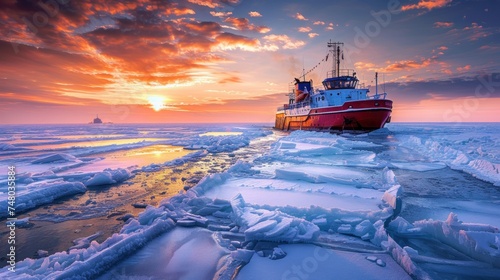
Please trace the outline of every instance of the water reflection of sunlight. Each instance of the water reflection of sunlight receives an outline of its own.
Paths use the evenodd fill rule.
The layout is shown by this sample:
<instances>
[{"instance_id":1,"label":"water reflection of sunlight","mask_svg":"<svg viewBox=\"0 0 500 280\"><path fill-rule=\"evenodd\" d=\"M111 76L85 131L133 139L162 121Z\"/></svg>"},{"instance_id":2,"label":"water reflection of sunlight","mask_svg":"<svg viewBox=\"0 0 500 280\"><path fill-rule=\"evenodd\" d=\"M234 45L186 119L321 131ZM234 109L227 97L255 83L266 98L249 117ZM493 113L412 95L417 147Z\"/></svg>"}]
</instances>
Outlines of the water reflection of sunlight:
<instances>
[{"instance_id":1,"label":"water reflection of sunlight","mask_svg":"<svg viewBox=\"0 0 500 280\"><path fill-rule=\"evenodd\" d=\"M89 139L89 141L73 142L62 143L58 144L39 145L33 147L38 150L43 149L57 149L61 148L82 147L97 147L111 145L117 145L132 144L144 141L158 141L165 140L165 138L131 138L127 139L117 139L101 140L103 139L95 140Z\"/></svg>"},{"instance_id":2,"label":"water reflection of sunlight","mask_svg":"<svg viewBox=\"0 0 500 280\"><path fill-rule=\"evenodd\" d=\"M155 150L154 152L153 150L153 154L156 158L161 157L164 152L159 150Z\"/></svg>"},{"instance_id":3,"label":"water reflection of sunlight","mask_svg":"<svg viewBox=\"0 0 500 280\"><path fill-rule=\"evenodd\" d=\"M151 164L161 164L179 158L188 154L193 151L186 150L179 146L163 145L153 145L151 146L143 147L127 150L121 150L110 152L95 154L91 156L97 158L102 158L102 159L94 161L89 164L79 167L71 169L67 172L73 173L79 171L83 171L87 172L92 171L100 171L109 168L126 168L132 166L147 166Z\"/></svg>"}]
</instances>

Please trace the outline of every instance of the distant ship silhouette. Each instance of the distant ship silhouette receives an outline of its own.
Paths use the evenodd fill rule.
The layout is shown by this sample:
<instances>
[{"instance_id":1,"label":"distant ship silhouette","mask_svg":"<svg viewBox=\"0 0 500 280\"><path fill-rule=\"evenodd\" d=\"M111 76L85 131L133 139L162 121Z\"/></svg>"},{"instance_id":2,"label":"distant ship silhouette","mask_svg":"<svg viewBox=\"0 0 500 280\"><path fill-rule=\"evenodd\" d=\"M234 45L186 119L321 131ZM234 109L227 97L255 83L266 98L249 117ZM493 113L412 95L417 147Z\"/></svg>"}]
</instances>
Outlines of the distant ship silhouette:
<instances>
[{"instance_id":1,"label":"distant ship silhouette","mask_svg":"<svg viewBox=\"0 0 500 280\"><path fill-rule=\"evenodd\" d=\"M98 116L97 114L96 117L93 121L92 123L95 124L101 124L102 122L102 121Z\"/></svg>"}]
</instances>

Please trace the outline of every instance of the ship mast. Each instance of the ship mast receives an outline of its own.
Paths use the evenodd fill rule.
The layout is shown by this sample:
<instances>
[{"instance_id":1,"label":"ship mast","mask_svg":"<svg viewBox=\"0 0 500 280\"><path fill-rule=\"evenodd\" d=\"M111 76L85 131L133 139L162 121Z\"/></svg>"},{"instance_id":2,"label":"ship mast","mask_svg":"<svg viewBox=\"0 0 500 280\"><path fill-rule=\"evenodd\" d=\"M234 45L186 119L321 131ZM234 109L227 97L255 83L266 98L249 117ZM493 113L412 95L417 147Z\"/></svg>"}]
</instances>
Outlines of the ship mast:
<instances>
[{"instance_id":1,"label":"ship mast","mask_svg":"<svg viewBox=\"0 0 500 280\"><path fill-rule=\"evenodd\" d=\"M333 42L330 40L327 44L328 48L330 48L330 52L331 52L334 58L332 61L333 61L332 70L332 77L339 77L340 75L340 65L341 51L340 46L343 46L344 43L338 42ZM342 58L343 60L343 56L342 54Z\"/></svg>"},{"instance_id":2,"label":"ship mast","mask_svg":"<svg viewBox=\"0 0 500 280\"><path fill-rule=\"evenodd\" d=\"M302 76L303 81L305 81L306 74L304 66L304 62L303 61L303 66L302 73L301 78Z\"/></svg>"}]
</instances>

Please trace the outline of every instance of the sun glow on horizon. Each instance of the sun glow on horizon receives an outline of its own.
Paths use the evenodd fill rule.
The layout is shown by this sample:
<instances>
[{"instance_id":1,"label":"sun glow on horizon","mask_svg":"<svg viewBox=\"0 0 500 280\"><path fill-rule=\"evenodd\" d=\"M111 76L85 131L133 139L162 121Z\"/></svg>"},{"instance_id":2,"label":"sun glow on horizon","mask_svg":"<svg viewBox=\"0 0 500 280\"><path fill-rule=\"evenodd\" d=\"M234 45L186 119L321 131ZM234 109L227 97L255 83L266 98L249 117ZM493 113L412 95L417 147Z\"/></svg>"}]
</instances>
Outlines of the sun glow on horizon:
<instances>
[{"instance_id":1,"label":"sun glow on horizon","mask_svg":"<svg viewBox=\"0 0 500 280\"><path fill-rule=\"evenodd\" d=\"M148 101L154 111L159 111L167 107L165 105L166 98L161 96L149 96L148 99Z\"/></svg>"}]
</instances>

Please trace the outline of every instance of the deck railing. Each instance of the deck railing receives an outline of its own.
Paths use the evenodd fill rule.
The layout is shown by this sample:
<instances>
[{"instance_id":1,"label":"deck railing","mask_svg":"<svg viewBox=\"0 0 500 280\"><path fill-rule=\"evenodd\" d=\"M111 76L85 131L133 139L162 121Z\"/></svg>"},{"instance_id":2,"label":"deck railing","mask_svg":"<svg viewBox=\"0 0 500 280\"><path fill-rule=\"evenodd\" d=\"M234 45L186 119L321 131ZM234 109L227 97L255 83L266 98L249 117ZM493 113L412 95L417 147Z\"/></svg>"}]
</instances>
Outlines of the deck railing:
<instances>
[{"instance_id":1,"label":"deck railing","mask_svg":"<svg viewBox=\"0 0 500 280\"><path fill-rule=\"evenodd\" d=\"M290 104L286 104L282 106L277 107L277 111L288 110L296 109L305 107L310 106L310 101L306 101L297 103ZM373 100L382 99L382 100L387 99L388 94L384 92L385 93L380 94L376 94L372 96L368 96L367 94L367 99L375 99Z\"/></svg>"},{"instance_id":2,"label":"deck railing","mask_svg":"<svg viewBox=\"0 0 500 280\"><path fill-rule=\"evenodd\" d=\"M386 99L387 97L387 93L383 92L385 93L380 94L376 94L372 96L367 96L368 99Z\"/></svg>"},{"instance_id":3,"label":"deck railing","mask_svg":"<svg viewBox=\"0 0 500 280\"><path fill-rule=\"evenodd\" d=\"M354 76L355 70L353 69L340 69L339 73L337 74L335 70L329 71L327 73L327 78L333 78L339 76Z\"/></svg>"},{"instance_id":4,"label":"deck railing","mask_svg":"<svg viewBox=\"0 0 500 280\"><path fill-rule=\"evenodd\" d=\"M308 101L304 101L306 102L302 102L291 104L286 104L282 106L278 107L277 108L278 111L285 110L289 110L294 109L301 108L305 107L310 106L310 102Z\"/></svg>"}]
</instances>

